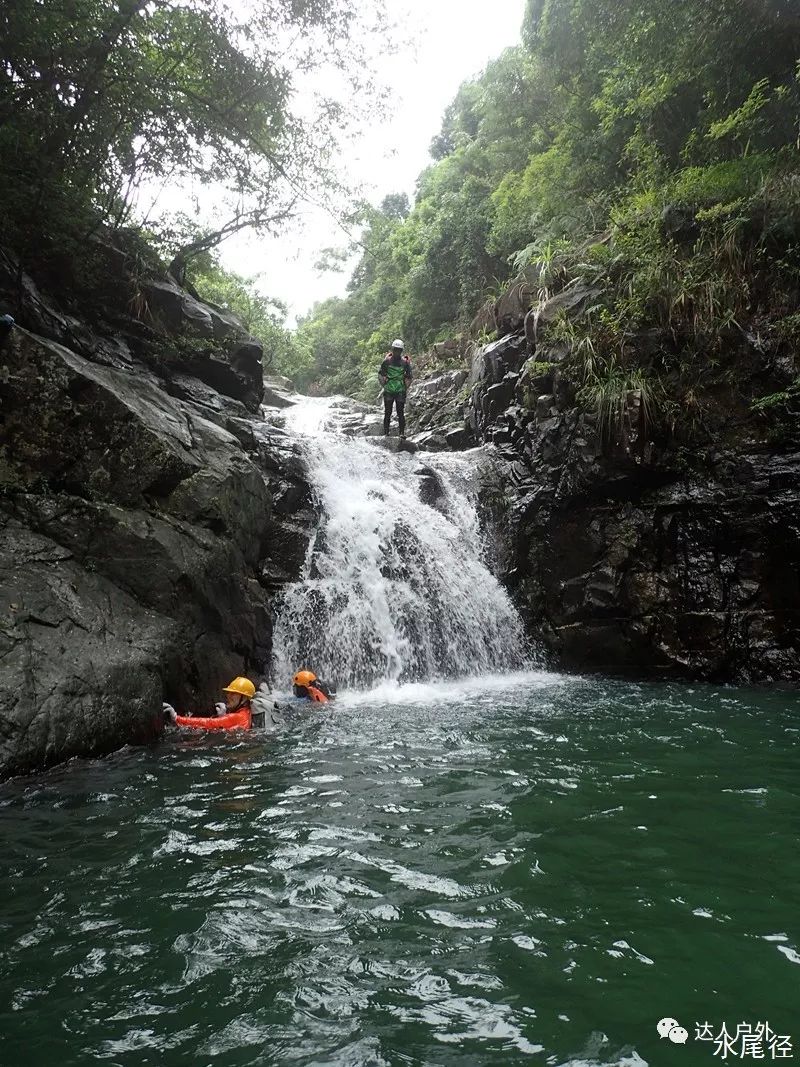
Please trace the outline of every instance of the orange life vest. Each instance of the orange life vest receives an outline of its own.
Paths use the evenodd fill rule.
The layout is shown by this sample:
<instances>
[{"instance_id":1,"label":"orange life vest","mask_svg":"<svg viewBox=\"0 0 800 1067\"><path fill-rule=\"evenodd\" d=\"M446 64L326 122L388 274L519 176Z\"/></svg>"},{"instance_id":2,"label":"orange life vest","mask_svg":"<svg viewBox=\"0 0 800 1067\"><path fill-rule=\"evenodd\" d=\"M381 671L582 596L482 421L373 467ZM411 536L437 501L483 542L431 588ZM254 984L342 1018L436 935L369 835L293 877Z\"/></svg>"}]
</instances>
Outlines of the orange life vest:
<instances>
[{"instance_id":1,"label":"orange life vest","mask_svg":"<svg viewBox=\"0 0 800 1067\"><path fill-rule=\"evenodd\" d=\"M314 702L323 703L329 702L329 698L320 690L316 688L311 684L306 687L309 694L309 698Z\"/></svg>"},{"instance_id":2,"label":"orange life vest","mask_svg":"<svg viewBox=\"0 0 800 1067\"><path fill-rule=\"evenodd\" d=\"M216 717L199 717L177 716L175 721L178 725L196 729L217 730L250 729L252 724L252 716L250 708L244 708Z\"/></svg>"}]
</instances>

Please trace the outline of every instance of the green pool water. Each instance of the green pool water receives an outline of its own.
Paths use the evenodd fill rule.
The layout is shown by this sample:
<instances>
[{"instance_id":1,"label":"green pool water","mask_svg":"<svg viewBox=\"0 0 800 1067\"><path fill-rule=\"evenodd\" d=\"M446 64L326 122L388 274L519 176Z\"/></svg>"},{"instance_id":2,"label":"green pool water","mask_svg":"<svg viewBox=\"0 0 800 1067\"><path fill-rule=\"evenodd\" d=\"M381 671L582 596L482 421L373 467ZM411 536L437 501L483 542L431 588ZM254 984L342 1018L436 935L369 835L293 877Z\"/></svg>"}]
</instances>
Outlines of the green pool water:
<instances>
[{"instance_id":1,"label":"green pool water","mask_svg":"<svg viewBox=\"0 0 800 1067\"><path fill-rule=\"evenodd\" d=\"M696 1039L696 1024L770 1024L772 1033L789 1037L800 1059L800 794L797 702L793 695L696 686L643 685L534 674L447 686L420 686L345 697L332 712L309 713L279 736L172 736L150 749L127 750L102 761L83 761L0 787L3 832L0 999L3 1063L31 1065L376 1065L642 1064L693 1067L722 1061L713 1041ZM679 1021L689 1034L684 1045L659 1037L657 1023L666 1016ZM765 1063L781 1057L765 1043Z\"/></svg>"}]
</instances>

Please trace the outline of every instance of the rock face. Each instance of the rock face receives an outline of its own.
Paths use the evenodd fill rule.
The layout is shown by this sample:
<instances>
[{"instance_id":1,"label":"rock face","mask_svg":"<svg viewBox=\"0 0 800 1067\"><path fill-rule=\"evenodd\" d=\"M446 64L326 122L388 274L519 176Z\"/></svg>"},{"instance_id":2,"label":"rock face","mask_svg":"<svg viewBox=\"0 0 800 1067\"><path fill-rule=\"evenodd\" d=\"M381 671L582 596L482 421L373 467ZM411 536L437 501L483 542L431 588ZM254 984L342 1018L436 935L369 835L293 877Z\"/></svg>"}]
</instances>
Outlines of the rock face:
<instances>
[{"instance_id":1,"label":"rock face","mask_svg":"<svg viewBox=\"0 0 800 1067\"><path fill-rule=\"evenodd\" d=\"M463 406L468 434L452 436L453 410L440 401L444 391L436 382L419 385L415 394L416 419L426 428L421 447L448 448L478 441L494 448L496 474L481 494L496 537L498 568L526 617L531 634L544 647L552 664L570 669L758 683L800 681L800 440L771 440L737 410L735 393L719 401L725 412L711 440L700 447L650 438L641 396L633 390L626 398L624 415L610 445L595 414L581 406L562 366L567 350L547 341L547 323L559 312L578 309L598 294L574 287L525 317L524 328L474 351L469 372L472 391ZM737 388L752 371L742 353ZM515 318L504 304L498 320Z\"/></svg>"},{"instance_id":2,"label":"rock face","mask_svg":"<svg viewBox=\"0 0 800 1067\"><path fill-rule=\"evenodd\" d=\"M800 474L800 451L783 455L761 449L711 453L690 465L671 455L649 464L607 460L593 443L594 430L575 411L533 419L526 427L525 444L536 459L508 462L502 525L509 545L507 578L525 608L531 630L542 639L559 665L569 668L679 676L741 682L800 681L800 581L800 505L796 488ZM518 439L505 448L516 451Z\"/></svg>"},{"instance_id":3,"label":"rock face","mask_svg":"<svg viewBox=\"0 0 800 1067\"><path fill-rule=\"evenodd\" d=\"M312 519L301 462L287 438L258 415L263 390L259 346L233 317L182 293L169 278L155 279L146 287L150 308L144 325L85 321L45 300L29 278L13 291L16 280L8 271L0 277L0 311L10 310L19 322L0 353L0 526L0 775L25 772L77 755L95 754L158 733L162 698L187 710L209 707L224 682L240 672L260 681L268 670L271 651L271 607L275 594L301 567Z\"/></svg>"},{"instance_id":4,"label":"rock face","mask_svg":"<svg viewBox=\"0 0 800 1067\"><path fill-rule=\"evenodd\" d=\"M419 448L436 451L445 450L460 451L477 443L464 415L469 373L468 369L455 369L431 374L414 381L409 392L408 403L406 412L409 432L414 435L412 439Z\"/></svg>"}]
</instances>

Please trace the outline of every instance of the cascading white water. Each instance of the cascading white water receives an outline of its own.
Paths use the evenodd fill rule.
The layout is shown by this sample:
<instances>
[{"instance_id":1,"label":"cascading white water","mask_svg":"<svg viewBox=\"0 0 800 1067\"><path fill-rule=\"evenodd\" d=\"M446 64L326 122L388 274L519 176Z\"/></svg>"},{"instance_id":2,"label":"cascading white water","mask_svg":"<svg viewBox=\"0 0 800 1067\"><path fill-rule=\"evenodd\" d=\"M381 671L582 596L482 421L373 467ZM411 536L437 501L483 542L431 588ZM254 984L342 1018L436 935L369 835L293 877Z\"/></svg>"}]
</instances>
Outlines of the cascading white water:
<instances>
[{"instance_id":1,"label":"cascading white water","mask_svg":"<svg viewBox=\"0 0 800 1067\"><path fill-rule=\"evenodd\" d=\"M527 666L523 626L503 587L485 566L475 498L469 490L473 456L393 453L367 438L352 438L336 430L334 409L329 401L311 400L295 406L286 416L286 424L303 442L309 477L320 509L320 522L309 546L302 578L285 591L277 616L274 637L275 678L287 679L298 666L309 667L343 687L367 688L385 681L407 682L482 674ZM421 464L435 471L425 479L436 495L435 507L421 499Z\"/></svg>"}]
</instances>

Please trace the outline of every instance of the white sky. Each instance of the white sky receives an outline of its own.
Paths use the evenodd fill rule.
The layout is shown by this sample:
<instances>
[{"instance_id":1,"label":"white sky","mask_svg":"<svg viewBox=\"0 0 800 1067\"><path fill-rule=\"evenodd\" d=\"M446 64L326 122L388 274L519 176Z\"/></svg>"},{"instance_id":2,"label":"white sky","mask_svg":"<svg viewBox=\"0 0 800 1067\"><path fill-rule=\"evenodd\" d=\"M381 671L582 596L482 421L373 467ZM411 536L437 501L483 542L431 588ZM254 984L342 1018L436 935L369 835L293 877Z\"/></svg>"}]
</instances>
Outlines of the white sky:
<instances>
[{"instance_id":1,"label":"white sky","mask_svg":"<svg viewBox=\"0 0 800 1067\"><path fill-rule=\"evenodd\" d=\"M387 0L392 15L402 20L405 35L414 43L389 60L391 81L398 91L390 120L369 131L347 163L348 179L366 185L367 198L377 205L389 193L406 192L412 202L417 175L430 163L428 151L431 140L440 130L443 114L462 82L480 73L487 63L509 46L518 43L526 0ZM347 237L331 218L317 209L303 208L302 228L296 226L276 238L233 238L220 249L223 265L246 276L259 275L257 286L264 294L278 298L288 304L291 323L319 300L344 293L349 273L318 273L313 267L324 247L346 245Z\"/></svg>"}]
</instances>

